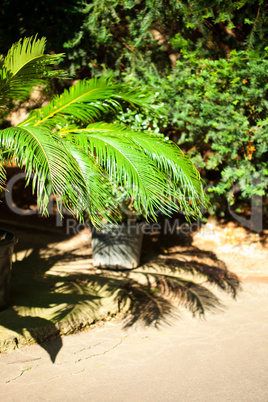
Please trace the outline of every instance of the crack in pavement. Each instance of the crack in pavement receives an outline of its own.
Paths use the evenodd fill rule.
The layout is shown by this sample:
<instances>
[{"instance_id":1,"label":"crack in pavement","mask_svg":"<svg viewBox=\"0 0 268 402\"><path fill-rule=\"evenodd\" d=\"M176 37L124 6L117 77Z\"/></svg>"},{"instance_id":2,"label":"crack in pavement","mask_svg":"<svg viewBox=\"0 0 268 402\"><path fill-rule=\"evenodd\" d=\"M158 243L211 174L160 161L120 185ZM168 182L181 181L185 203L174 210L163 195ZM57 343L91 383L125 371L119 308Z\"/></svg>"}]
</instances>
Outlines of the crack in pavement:
<instances>
[{"instance_id":1,"label":"crack in pavement","mask_svg":"<svg viewBox=\"0 0 268 402\"><path fill-rule=\"evenodd\" d=\"M106 355L106 354L115 349L123 343L128 336L123 337L118 343L103 352L99 353L93 354L90 356L76 360L74 363L76 364L82 361L84 361L95 357L102 356ZM85 368L77 372L65 373L64 374L55 376L45 380L47 383L47 381L51 381L57 378L62 378L68 375L77 375L85 371L86 371L87 367L85 367ZM1 384L7 384L16 380L22 376L25 372L29 370L25 369L18 376L11 379ZM26 383L27 384L37 384L43 381L31 381ZM39 364L32 368L34 369L40 366L42 364ZM67 364L70 362L65 362L67 363L61 363L61 365L63 364ZM95 345L96 346L97 346L102 343L101 342ZM87 348L83 349L81 350L86 350Z\"/></svg>"},{"instance_id":2,"label":"crack in pavement","mask_svg":"<svg viewBox=\"0 0 268 402\"><path fill-rule=\"evenodd\" d=\"M83 351L88 350L95 347L100 345L102 343L100 342L92 346L86 347L76 352L73 353L76 354L77 354Z\"/></svg>"},{"instance_id":3,"label":"crack in pavement","mask_svg":"<svg viewBox=\"0 0 268 402\"><path fill-rule=\"evenodd\" d=\"M105 355L116 348L122 344L127 337L126 335L125 337L120 340L120 342L119 342L115 345L109 349L108 349L105 351L101 353L97 353L87 357L79 359L74 363L78 363L84 360L90 359L94 357L100 356L104 356Z\"/></svg>"},{"instance_id":4,"label":"crack in pavement","mask_svg":"<svg viewBox=\"0 0 268 402\"><path fill-rule=\"evenodd\" d=\"M11 365L21 363L27 363L39 360L41 360L41 356L40 358L35 358L28 360L15 361L7 363L1 363L4 364Z\"/></svg>"},{"instance_id":5,"label":"crack in pavement","mask_svg":"<svg viewBox=\"0 0 268 402\"><path fill-rule=\"evenodd\" d=\"M28 368L23 369L19 375L9 380L4 383L3 382L0 384L7 384L16 380L22 376L26 371L32 370L32 367ZM36 366L33 368L38 368L36 367L40 366L40 364ZM37 358L36 360L38 360Z\"/></svg>"},{"instance_id":6,"label":"crack in pavement","mask_svg":"<svg viewBox=\"0 0 268 402\"><path fill-rule=\"evenodd\" d=\"M23 371L20 373L21 374L16 377L9 380L5 382L7 384L18 379L19 378L23 375L25 371Z\"/></svg>"}]
</instances>

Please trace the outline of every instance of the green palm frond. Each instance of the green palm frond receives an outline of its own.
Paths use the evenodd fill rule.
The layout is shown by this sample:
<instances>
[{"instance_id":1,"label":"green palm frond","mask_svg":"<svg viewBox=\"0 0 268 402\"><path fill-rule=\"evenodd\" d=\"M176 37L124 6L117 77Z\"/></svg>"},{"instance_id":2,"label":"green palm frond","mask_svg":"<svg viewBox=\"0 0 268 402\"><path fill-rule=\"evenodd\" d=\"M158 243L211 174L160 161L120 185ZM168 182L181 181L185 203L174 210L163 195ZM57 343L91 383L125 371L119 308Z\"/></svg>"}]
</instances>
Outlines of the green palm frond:
<instances>
[{"instance_id":1,"label":"green palm frond","mask_svg":"<svg viewBox=\"0 0 268 402\"><path fill-rule=\"evenodd\" d=\"M114 84L111 77L95 79L84 79L51 100L47 106L32 111L27 119L15 128L4 129L0 133L0 138L4 161L14 159L17 164L26 170L28 185L33 174L33 190L37 192L38 205L42 212L46 213L51 192L57 196L59 209L63 206L77 217L83 219L83 212L87 212L95 225L100 226L103 219L108 221L112 219L109 210L114 212L113 219L117 219L116 209L118 202L112 188L124 188L128 197L133 199L133 207L147 218L156 218L158 210L168 215L179 208L189 217L199 216L201 206L206 203L203 192L199 174L188 157L173 143L162 136L150 132L144 133L133 131L117 124L97 123L100 119L119 111L125 103L148 108L153 111L152 101L154 93L131 89L125 84ZM25 38L12 46L6 58L0 62L0 103L7 107L10 99L23 100L32 87L57 72L51 67L62 55L44 55L45 39ZM0 180L4 178L4 169L0 173Z\"/></svg>"},{"instance_id":2,"label":"green palm frond","mask_svg":"<svg viewBox=\"0 0 268 402\"><path fill-rule=\"evenodd\" d=\"M116 183L116 185L127 189L129 197L133 198L135 208L146 216L149 214L154 218L157 209L167 213L168 208L175 210L176 206L170 195L170 188L168 184L168 179L167 172L160 171L154 161L150 158L136 145L129 141L127 137L117 136L116 131L107 135L97 131L93 131L81 130L81 132L77 131L73 134L68 134L67 138L77 146L82 147L84 151L95 156L97 163L104 168L112 182Z\"/></svg>"},{"instance_id":3,"label":"green palm frond","mask_svg":"<svg viewBox=\"0 0 268 402\"><path fill-rule=\"evenodd\" d=\"M59 122L66 125L67 121L78 121L88 123L97 120L103 115L112 111L114 113L122 108L119 101L121 101L150 107L151 96L138 91L129 91L124 84L112 85L111 77L101 78L85 79L80 81L58 96L55 96L48 105L40 109L33 111L29 117L28 121L35 125L46 124L51 127Z\"/></svg>"},{"instance_id":4,"label":"green palm frond","mask_svg":"<svg viewBox=\"0 0 268 402\"><path fill-rule=\"evenodd\" d=\"M115 124L96 123L90 125L85 129L69 129L60 131L61 136L66 134L68 139L83 148L87 152L96 155L98 163L104 167L108 174L117 184L130 189L129 196L134 198L134 203L137 209L141 210L143 206L147 206L151 214L156 209L166 212L169 207L172 211L179 208L192 217L197 215L201 204L205 204L205 199L200 181L200 175L188 157L184 155L178 146L170 141L165 139L163 135L132 131Z\"/></svg>"},{"instance_id":5,"label":"green palm frond","mask_svg":"<svg viewBox=\"0 0 268 402\"><path fill-rule=\"evenodd\" d=\"M140 106L141 108L145 108L151 110L154 114L156 109L158 109L158 105L157 107L153 105L153 101L155 97L155 96L154 92L150 93L143 91L139 89L131 90L128 88L130 87L125 84L118 84L116 90L114 94L114 98L128 103L128 104L132 104L135 106Z\"/></svg>"},{"instance_id":6,"label":"green palm frond","mask_svg":"<svg viewBox=\"0 0 268 402\"><path fill-rule=\"evenodd\" d=\"M92 156L70 143L65 142L66 147L76 162L77 164L77 168L80 172L81 182L83 183L83 187L86 191L87 202L85 208L85 212L87 212L91 219L92 224L98 227L103 225L103 220L111 221L111 213L116 218L117 209L116 211L117 203L112 192L111 183L99 165L98 166Z\"/></svg>"},{"instance_id":7,"label":"green palm frond","mask_svg":"<svg viewBox=\"0 0 268 402\"><path fill-rule=\"evenodd\" d=\"M66 75L66 73L53 69L53 65L62 57L62 54L52 55L44 54L44 50L46 41L45 38L39 39L31 37L19 41L11 47L6 57L0 66L0 104L5 103L6 99L12 99L23 100L26 98L33 87L44 82L44 80L52 76Z\"/></svg>"},{"instance_id":8,"label":"green palm frond","mask_svg":"<svg viewBox=\"0 0 268 402\"><path fill-rule=\"evenodd\" d=\"M189 202L191 203L193 207L192 211L199 208L197 204L201 204L206 203L199 173L187 155L186 156L175 143L167 139L161 134L156 134L148 131L146 132L131 131L130 129L117 125L105 125L101 123L99 126L94 125L86 127L88 129L97 130L99 128L105 132L116 132L118 136L123 136L133 143L138 145L140 149L152 160L154 161L161 172L165 172L168 176L173 188L173 196L179 203L181 209L190 213Z\"/></svg>"},{"instance_id":9,"label":"green palm frond","mask_svg":"<svg viewBox=\"0 0 268 402\"><path fill-rule=\"evenodd\" d=\"M87 207L87 191L82 180L75 160L66 148L64 144L59 137L48 130L44 128L27 127L12 127L0 131L0 143L4 158L7 161L14 158L15 163L26 171L27 177L27 184L29 184L31 176L33 179L33 190L37 192L38 206L43 214L47 214L47 206L51 193L60 196L58 206L61 211L61 202L68 211L81 218L83 210Z\"/></svg>"},{"instance_id":10,"label":"green palm frond","mask_svg":"<svg viewBox=\"0 0 268 402\"><path fill-rule=\"evenodd\" d=\"M24 66L28 64L28 62L40 57L44 54L46 40L47 39L43 38L39 40L36 38L29 37L31 38L25 38L24 40L20 39L17 43L13 44L8 53L5 59L4 63L4 67L14 75L18 73Z\"/></svg>"},{"instance_id":11,"label":"green palm frond","mask_svg":"<svg viewBox=\"0 0 268 402\"><path fill-rule=\"evenodd\" d=\"M4 186L6 179L6 173L5 169L3 165L3 159L1 154L0 156L0 191L4 190Z\"/></svg>"},{"instance_id":12,"label":"green palm frond","mask_svg":"<svg viewBox=\"0 0 268 402\"><path fill-rule=\"evenodd\" d=\"M105 79L100 78L100 79L83 80L74 85L68 90L67 89L59 96L55 96L48 105L33 112L30 117L31 123L37 126L41 124L54 124L59 121L67 122L66 119L69 119L85 121L91 121L99 117L101 113L106 113L114 108L119 108L119 104L115 101L106 102L112 98L115 90L114 86L109 84Z\"/></svg>"}]
</instances>

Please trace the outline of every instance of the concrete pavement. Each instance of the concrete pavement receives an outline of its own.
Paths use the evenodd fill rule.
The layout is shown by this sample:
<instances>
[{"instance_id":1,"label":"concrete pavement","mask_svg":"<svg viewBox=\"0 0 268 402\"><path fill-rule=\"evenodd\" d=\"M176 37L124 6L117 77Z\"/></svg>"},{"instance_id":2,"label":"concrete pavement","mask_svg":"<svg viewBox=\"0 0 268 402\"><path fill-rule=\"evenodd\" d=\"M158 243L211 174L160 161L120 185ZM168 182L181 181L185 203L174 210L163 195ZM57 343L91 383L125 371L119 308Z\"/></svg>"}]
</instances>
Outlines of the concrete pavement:
<instances>
[{"instance_id":1,"label":"concrete pavement","mask_svg":"<svg viewBox=\"0 0 268 402\"><path fill-rule=\"evenodd\" d=\"M0 356L0 377L1 401L9 402L62 401L118 402L159 401L199 401L203 402L250 401L268 401L268 283L245 283L236 301L222 291L220 295L225 307L224 311L207 315L206 319L193 318L190 313L182 310L180 316L168 326L164 326L159 329L137 326L124 330L123 323L115 320L84 332L55 339L43 345L32 345Z\"/></svg>"}]
</instances>

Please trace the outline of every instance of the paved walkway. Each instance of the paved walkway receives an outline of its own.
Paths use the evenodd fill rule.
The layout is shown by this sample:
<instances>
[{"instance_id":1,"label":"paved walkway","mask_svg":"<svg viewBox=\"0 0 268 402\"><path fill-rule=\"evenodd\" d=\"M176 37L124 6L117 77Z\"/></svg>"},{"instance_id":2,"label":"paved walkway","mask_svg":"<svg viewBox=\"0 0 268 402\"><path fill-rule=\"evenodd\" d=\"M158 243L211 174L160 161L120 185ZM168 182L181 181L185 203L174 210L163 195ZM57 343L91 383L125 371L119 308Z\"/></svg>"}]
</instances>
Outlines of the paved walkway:
<instances>
[{"instance_id":1,"label":"paved walkway","mask_svg":"<svg viewBox=\"0 0 268 402\"><path fill-rule=\"evenodd\" d=\"M225 304L225 311L212 315L208 315L206 320L195 318L183 311L178 319L160 329L136 327L124 330L122 323L112 321L89 331L56 339L42 346L36 345L26 347L0 357L0 377L1 401L29 402L42 401L88 401L92 402L185 401L217 402L268 401L268 283L245 283L236 301L221 292L221 299Z\"/></svg>"}]
</instances>

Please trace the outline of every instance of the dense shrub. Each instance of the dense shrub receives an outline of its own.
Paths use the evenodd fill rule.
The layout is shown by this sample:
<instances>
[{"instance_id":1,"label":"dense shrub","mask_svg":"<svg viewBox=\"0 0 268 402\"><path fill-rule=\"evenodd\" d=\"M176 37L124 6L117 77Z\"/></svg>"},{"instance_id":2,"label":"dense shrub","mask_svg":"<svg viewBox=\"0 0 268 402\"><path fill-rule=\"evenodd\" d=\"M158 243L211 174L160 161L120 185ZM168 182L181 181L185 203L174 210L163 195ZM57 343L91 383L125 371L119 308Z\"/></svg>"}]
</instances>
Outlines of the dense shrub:
<instances>
[{"instance_id":1,"label":"dense shrub","mask_svg":"<svg viewBox=\"0 0 268 402\"><path fill-rule=\"evenodd\" d=\"M192 44L192 50L198 49L200 56L212 58L224 57L233 49L264 49L267 38L268 15L267 2L263 0L242 0L238 1L220 0L102 0L70 0L66 1L41 0L37 2L33 0L2 0L0 7L0 47L2 53L6 53L10 46L22 36L29 36L38 34L47 38L47 50L54 52L61 52L65 50L67 66L74 71L83 67L83 73L89 73L93 69L99 69L103 66L119 71L134 70L146 62L147 67L152 64L162 71L174 64L178 55L171 41L178 33L185 39L190 39Z\"/></svg>"},{"instance_id":2,"label":"dense shrub","mask_svg":"<svg viewBox=\"0 0 268 402\"><path fill-rule=\"evenodd\" d=\"M162 113L153 118L148 114L138 115L131 111L121 118L137 128L149 127L154 130L164 130L165 134L174 139L192 158L201 171L208 184L213 184L209 191L215 194L224 195L229 203L233 204L237 199L234 194L234 186L240 186L239 201L248 201L253 194L264 195L268 187L268 121L267 117L268 101L268 59L259 57L253 52L248 53L233 51L228 59L213 60L196 57L196 53L189 53L184 49L184 57L178 61L176 67L168 76L162 77L151 74L147 72L142 80L134 77L125 79L132 80L132 86L144 85L145 82L158 93L158 102L163 104ZM212 203L210 211L215 213L218 203ZM223 203L221 199L221 209L224 213Z\"/></svg>"}]
</instances>

